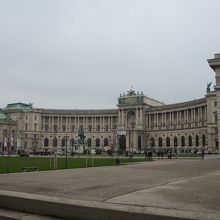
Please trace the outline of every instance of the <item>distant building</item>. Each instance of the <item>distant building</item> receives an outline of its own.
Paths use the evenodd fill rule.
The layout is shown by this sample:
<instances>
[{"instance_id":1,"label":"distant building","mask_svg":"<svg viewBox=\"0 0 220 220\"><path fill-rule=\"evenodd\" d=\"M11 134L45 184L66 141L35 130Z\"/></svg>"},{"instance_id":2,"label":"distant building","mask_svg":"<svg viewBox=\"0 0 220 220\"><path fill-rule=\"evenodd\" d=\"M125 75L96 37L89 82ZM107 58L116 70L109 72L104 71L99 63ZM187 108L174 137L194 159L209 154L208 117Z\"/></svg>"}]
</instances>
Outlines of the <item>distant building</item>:
<instances>
[{"instance_id":1,"label":"distant building","mask_svg":"<svg viewBox=\"0 0 220 220\"><path fill-rule=\"evenodd\" d=\"M77 142L79 129L83 128L86 138L86 146L93 148L106 148L111 147L117 149L117 147L123 150L140 152L149 149L157 150L169 148L178 151L192 151L204 149L210 152L219 152L220 122L220 55L216 54L214 59L207 60L216 73L216 84L214 92L210 90L210 83L207 88L207 95L203 98L186 102L167 105L148 97L141 93L131 90L119 97L118 102L117 109L89 110L51 109L33 108L32 104L17 103L9 104L4 109L0 110L0 152L14 151L37 152L56 152L60 153L65 152L66 144L69 152L78 150Z\"/></svg>"},{"instance_id":2,"label":"distant building","mask_svg":"<svg viewBox=\"0 0 220 220\"><path fill-rule=\"evenodd\" d=\"M15 121L10 118L11 117L5 114L0 110L0 154L4 153L2 152L7 152L16 153L17 149L16 137L17 129L17 125Z\"/></svg>"}]
</instances>

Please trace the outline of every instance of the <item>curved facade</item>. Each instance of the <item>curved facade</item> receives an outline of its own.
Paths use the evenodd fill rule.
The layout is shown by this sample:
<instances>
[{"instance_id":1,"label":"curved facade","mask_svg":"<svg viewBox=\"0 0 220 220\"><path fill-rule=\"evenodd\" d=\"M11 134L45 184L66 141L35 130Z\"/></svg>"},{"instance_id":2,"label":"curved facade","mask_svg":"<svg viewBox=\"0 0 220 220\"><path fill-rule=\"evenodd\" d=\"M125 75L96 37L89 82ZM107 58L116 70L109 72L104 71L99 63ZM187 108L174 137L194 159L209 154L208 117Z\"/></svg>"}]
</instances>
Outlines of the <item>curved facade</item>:
<instances>
[{"instance_id":1,"label":"curved facade","mask_svg":"<svg viewBox=\"0 0 220 220\"><path fill-rule=\"evenodd\" d=\"M83 128L86 138L86 146L93 148L98 148L108 146L115 147L119 146L122 150L135 151L142 151L148 148L152 148L156 150L161 149L171 148L178 151L191 151L204 149L211 152L217 152L219 139L218 128L220 123L218 123L220 104L218 100L219 95L218 86L219 79L217 76L215 91L211 91L207 88L207 95L203 98L197 100L169 105L163 103L148 97L141 93L131 90L124 94L118 98L118 104L116 109L90 110L70 110L33 108L31 104L17 103L10 104L1 111L10 118L13 125L13 133L11 127L8 127L7 135L0 136L0 151L4 152L8 150L8 145L12 146L16 151L20 150L25 151L45 151L52 152L56 151L62 153L67 148L69 152L79 150L77 145L78 133L79 129ZM210 65L215 71L219 68L218 57L208 61ZM12 137L6 146L5 141L9 136Z\"/></svg>"}]
</instances>

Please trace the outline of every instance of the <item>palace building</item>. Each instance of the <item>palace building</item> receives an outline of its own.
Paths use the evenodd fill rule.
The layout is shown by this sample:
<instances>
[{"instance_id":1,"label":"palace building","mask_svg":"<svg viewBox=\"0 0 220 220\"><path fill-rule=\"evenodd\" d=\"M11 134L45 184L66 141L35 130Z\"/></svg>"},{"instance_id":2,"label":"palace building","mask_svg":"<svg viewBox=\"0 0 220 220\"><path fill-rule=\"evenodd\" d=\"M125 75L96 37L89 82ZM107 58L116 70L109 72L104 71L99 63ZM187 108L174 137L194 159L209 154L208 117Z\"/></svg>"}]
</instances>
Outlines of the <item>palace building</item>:
<instances>
[{"instance_id":1,"label":"palace building","mask_svg":"<svg viewBox=\"0 0 220 220\"><path fill-rule=\"evenodd\" d=\"M18 103L9 104L4 108L0 110L0 152L4 153L8 152L15 153L19 151L30 152L44 151L45 152L64 152L67 148L69 152L78 150L77 142L79 129L83 128L86 139L86 147L93 149L97 148L112 147L123 150L141 152L149 148L156 150L169 148L178 151L192 151L204 149L210 152L219 152L220 130L220 54L216 54L214 59L207 60L210 66L214 71L216 78L216 84L213 91L210 90L210 83L207 87L207 94L203 98L186 102L167 105L144 95L143 92L136 92L132 89L125 94L119 96L118 101L117 108L113 109L93 110L50 109L34 108L32 104Z\"/></svg>"}]
</instances>

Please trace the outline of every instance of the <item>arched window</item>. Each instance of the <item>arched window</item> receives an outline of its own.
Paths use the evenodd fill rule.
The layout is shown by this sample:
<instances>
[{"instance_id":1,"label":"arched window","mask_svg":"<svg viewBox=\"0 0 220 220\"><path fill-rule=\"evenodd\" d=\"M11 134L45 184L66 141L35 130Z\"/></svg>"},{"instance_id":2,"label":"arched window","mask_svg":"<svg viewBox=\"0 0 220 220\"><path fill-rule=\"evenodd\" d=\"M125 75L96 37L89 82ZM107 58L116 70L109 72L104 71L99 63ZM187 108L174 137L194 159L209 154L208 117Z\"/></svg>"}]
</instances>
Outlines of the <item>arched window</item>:
<instances>
[{"instance_id":1,"label":"arched window","mask_svg":"<svg viewBox=\"0 0 220 220\"><path fill-rule=\"evenodd\" d=\"M198 148L199 144L199 137L200 136L196 135L196 145Z\"/></svg>"},{"instance_id":2,"label":"arched window","mask_svg":"<svg viewBox=\"0 0 220 220\"><path fill-rule=\"evenodd\" d=\"M141 150L141 143L142 145L141 140L141 136L138 136L138 150Z\"/></svg>"},{"instance_id":3,"label":"arched window","mask_svg":"<svg viewBox=\"0 0 220 220\"><path fill-rule=\"evenodd\" d=\"M192 145L192 137L190 135L188 138L188 144L190 148Z\"/></svg>"},{"instance_id":4,"label":"arched window","mask_svg":"<svg viewBox=\"0 0 220 220\"><path fill-rule=\"evenodd\" d=\"M96 138L96 147L100 147L100 139L98 138Z\"/></svg>"},{"instance_id":5,"label":"arched window","mask_svg":"<svg viewBox=\"0 0 220 220\"><path fill-rule=\"evenodd\" d=\"M170 147L170 138L168 136L166 139L166 146L169 147Z\"/></svg>"},{"instance_id":6,"label":"arched window","mask_svg":"<svg viewBox=\"0 0 220 220\"><path fill-rule=\"evenodd\" d=\"M174 147L177 147L178 145L178 140L176 136L174 138Z\"/></svg>"},{"instance_id":7,"label":"arched window","mask_svg":"<svg viewBox=\"0 0 220 220\"><path fill-rule=\"evenodd\" d=\"M74 138L71 138L70 142L70 146L73 147L74 147L75 142Z\"/></svg>"},{"instance_id":8,"label":"arched window","mask_svg":"<svg viewBox=\"0 0 220 220\"><path fill-rule=\"evenodd\" d=\"M152 147L156 146L155 145L155 141L153 137L152 137L150 141L151 148Z\"/></svg>"},{"instance_id":9,"label":"arched window","mask_svg":"<svg viewBox=\"0 0 220 220\"><path fill-rule=\"evenodd\" d=\"M104 140L104 147L110 145L108 143L108 139L106 137Z\"/></svg>"},{"instance_id":10,"label":"arched window","mask_svg":"<svg viewBox=\"0 0 220 220\"><path fill-rule=\"evenodd\" d=\"M91 138L88 138L87 141L88 147L91 147L92 145L92 143Z\"/></svg>"},{"instance_id":11,"label":"arched window","mask_svg":"<svg viewBox=\"0 0 220 220\"><path fill-rule=\"evenodd\" d=\"M202 135L202 146L205 146L206 144L206 139L205 135Z\"/></svg>"},{"instance_id":12,"label":"arched window","mask_svg":"<svg viewBox=\"0 0 220 220\"><path fill-rule=\"evenodd\" d=\"M61 142L63 143L61 143L63 148L64 146L65 148L66 144L65 137L63 137Z\"/></svg>"},{"instance_id":13,"label":"arched window","mask_svg":"<svg viewBox=\"0 0 220 220\"><path fill-rule=\"evenodd\" d=\"M185 137L183 135L181 138L181 146L184 147L185 145Z\"/></svg>"},{"instance_id":14,"label":"arched window","mask_svg":"<svg viewBox=\"0 0 220 220\"><path fill-rule=\"evenodd\" d=\"M161 147L163 146L163 141L161 137L159 137L158 142L158 146Z\"/></svg>"},{"instance_id":15,"label":"arched window","mask_svg":"<svg viewBox=\"0 0 220 220\"><path fill-rule=\"evenodd\" d=\"M44 146L47 147L49 146L49 142L48 138L45 138L44 141Z\"/></svg>"},{"instance_id":16,"label":"arched window","mask_svg":"<svg viewBox=\"0 0 220 220\"><path fill-rule=\"evenodd\" d=\"M54 138L53 141L53 147L57 147L57 138Z\"/></svg>"}]
</instances>

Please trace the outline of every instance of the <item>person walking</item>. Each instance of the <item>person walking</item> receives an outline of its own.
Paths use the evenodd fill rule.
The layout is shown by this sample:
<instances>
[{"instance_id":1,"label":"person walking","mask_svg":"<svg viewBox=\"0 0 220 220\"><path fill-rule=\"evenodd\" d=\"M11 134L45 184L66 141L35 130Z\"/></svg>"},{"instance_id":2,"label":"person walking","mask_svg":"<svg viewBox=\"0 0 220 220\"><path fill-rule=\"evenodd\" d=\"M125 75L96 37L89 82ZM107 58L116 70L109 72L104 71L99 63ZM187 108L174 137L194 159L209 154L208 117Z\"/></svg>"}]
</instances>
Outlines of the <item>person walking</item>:
<instances>
[{"instance_id":1,"label":"person walking","mask_svg":"<svg viewBox=\"0 0 220 220\"><path fill-rule=\"evenodd\" d=\"M205 151L203 148L201 153L202 159L204 159Z\"/></svg>"}]
</instances>

